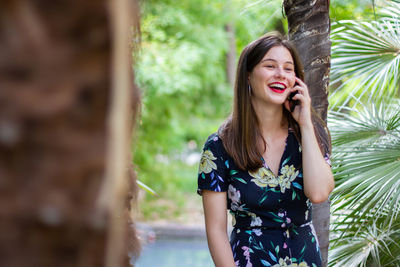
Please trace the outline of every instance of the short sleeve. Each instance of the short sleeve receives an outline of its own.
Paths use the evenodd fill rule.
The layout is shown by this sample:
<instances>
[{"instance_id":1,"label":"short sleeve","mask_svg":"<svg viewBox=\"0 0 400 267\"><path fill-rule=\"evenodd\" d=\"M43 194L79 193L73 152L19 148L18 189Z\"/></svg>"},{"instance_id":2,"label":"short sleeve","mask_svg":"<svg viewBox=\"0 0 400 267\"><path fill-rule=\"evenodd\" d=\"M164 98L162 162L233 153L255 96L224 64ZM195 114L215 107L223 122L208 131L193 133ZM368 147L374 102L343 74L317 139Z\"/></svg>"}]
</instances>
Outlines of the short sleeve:
<instances>
[{"instance_id":1,"label":"short sleeve","mask_svg":"<svg viewBox=\"0 0 400 267\"><path fill-rule=\"evenodd\" d=\"M227 182L225 161L224 154L224 150L222 142L217 134L212 134L207 140L204 146L201 156L199 165L198 176L198 187L197 192L200 196L202 194L202 190L208 190L218 192L226 192L228 187Z\"/></svg>"}]
</instances>

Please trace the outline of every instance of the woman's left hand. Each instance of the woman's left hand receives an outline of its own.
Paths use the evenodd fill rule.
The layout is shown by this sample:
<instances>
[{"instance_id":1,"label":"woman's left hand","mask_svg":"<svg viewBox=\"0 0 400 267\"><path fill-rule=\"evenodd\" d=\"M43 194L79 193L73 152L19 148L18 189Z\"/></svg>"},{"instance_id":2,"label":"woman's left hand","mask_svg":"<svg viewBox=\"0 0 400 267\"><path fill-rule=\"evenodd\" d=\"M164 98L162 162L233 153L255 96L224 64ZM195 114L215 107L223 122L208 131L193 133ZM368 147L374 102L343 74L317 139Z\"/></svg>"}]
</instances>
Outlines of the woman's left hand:
<instances>
[{"instance_id":1,"label":"woman's left hand","mask_svg":"<svg viewBox=\"0 0 400 267\"><path fill-rule=\"evenodd\" d=\"M293 113L292 111L291 113L293 117L301 127L305 125L309 125L312 126L311 113L311 98L310 98L307 85L300 79L296 76L296 84L293 88L289 89L290 93L298 91L297 92L297 94L293 96L292 100L298 100L299 104L295 106ZM290 111L290 109L289 100L286 100L284 104L286 109Z\"/></svg>"}]
</instances>

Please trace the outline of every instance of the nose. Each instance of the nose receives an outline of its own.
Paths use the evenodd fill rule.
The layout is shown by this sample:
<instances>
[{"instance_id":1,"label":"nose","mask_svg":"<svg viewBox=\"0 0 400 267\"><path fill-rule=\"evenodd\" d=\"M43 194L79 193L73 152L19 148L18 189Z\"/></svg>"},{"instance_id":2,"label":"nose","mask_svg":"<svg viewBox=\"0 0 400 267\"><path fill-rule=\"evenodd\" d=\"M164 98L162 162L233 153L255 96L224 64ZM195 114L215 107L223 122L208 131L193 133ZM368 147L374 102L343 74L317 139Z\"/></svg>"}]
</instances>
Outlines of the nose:
<instances>
[{"instance_id":1,"label":"nose","mask_svg":"<svg viewBox=\"0 0 400 267\"><path fill-rule=\"evenodd\" d=\"M283 68L279 67L275 69L275 76L278 78L283 78L284 76L284 72Z\"/></svg>"}]
</instances>

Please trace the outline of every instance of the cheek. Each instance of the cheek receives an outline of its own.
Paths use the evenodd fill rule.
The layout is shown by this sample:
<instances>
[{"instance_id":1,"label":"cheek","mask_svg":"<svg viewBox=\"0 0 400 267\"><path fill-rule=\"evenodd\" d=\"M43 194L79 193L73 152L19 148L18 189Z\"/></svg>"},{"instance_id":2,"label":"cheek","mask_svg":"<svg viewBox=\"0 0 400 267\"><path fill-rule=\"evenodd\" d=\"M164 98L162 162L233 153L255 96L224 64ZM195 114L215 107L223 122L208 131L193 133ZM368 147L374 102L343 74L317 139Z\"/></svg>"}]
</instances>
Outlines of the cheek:
<instances>
[{"instance_id":1,"label":"cheek","mask_svg":"<svg viewBox=\"0 0 400 267\"><path fill-rule=\"evenodd\" d=\"M295 74L291 75L289 76L291 77L288 77L289 86L290 88L294 87L296 81L295 78Z\"/></svg>"}]
</instances>

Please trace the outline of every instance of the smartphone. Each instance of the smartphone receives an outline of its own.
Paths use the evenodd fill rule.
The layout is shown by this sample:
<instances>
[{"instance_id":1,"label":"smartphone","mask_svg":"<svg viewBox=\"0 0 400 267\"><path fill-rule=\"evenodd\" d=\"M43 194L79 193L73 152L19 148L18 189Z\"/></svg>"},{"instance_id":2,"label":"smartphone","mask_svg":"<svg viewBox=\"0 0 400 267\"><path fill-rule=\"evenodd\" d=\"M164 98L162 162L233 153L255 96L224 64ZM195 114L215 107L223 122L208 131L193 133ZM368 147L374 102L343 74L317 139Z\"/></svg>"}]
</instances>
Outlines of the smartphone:
<instances>
[{"instance_id":1,"label":"smartphone","mask_svg":"<svg viewBox=\"0 0 400 267\"><path fill-rule=\"evenodd\" d=\"M295 106L300 104L300 101L298 100L293 100L293 98L298 92L296 91L289 94L291 95L288 96L290 111L293 112L295 108Z\"/></svg>"}]
</instances>

